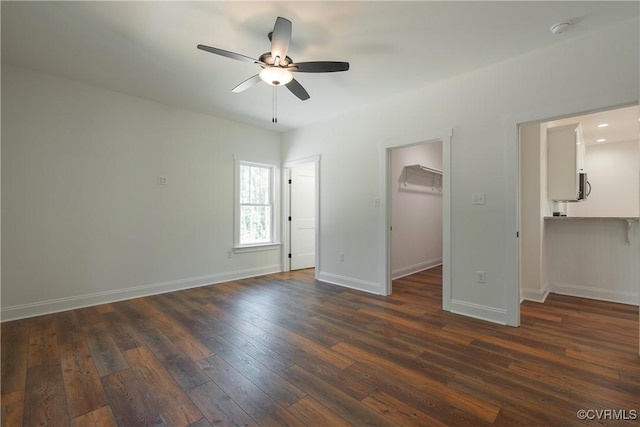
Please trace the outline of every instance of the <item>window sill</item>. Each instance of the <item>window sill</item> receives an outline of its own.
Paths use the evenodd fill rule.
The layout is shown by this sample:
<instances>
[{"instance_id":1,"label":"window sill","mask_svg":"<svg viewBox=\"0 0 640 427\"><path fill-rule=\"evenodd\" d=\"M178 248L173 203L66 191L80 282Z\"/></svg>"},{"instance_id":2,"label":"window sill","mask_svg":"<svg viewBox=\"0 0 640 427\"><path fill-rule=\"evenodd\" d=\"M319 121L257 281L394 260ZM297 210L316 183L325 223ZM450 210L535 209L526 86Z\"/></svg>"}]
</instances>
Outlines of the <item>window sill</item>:
<instances>
[{"instance_id":1,"label":"window sill","mask_svg":"<svg viewBox=\"0 0 640 427\"><path fill-rule=\"evenodd\" d=\"M262 251L267 251L280 249L282 245L281 243L264 243L266 244L243 245L234 247L233 250L234 253L244 253Z\"/></svg>"}]
</instances>

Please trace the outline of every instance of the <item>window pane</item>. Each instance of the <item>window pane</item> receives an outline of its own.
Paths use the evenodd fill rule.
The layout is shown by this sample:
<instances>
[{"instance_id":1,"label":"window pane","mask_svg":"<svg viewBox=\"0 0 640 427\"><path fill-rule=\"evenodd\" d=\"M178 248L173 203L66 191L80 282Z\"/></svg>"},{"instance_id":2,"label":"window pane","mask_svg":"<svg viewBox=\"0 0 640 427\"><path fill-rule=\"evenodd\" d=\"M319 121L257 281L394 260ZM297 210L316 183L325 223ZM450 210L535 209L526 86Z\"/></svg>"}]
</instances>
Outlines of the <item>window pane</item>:
<instances>
[{"instance_id":1,"label":"window pane","mask_svg":"<svg viewBox=\"0 0 640 427\"><path fill-rule=\"evenodd\" d=\"M270 168L256 166L240 165L240 204L270 204Z\"/></svg>"},{"instance_id":2,"label":"window pane","mask_svg":"<svg viewBox=\"0 0 640 427\"><path fill-rule=\"evenodd\" d=\"M250 176L251 168L247 166L241 165L240 168L240 203L250 203Z\"/></svg>"},{"instance_id":3,"label":"window pane","mask_svg":"<svg viewBox=\"0 0 640 427\"><path fill-rule=\"evenodd\" d=\"M267 243L271 241L271 208L268 206L241 206L240 223L240 244Z\"/></svg>"}]
</instances>

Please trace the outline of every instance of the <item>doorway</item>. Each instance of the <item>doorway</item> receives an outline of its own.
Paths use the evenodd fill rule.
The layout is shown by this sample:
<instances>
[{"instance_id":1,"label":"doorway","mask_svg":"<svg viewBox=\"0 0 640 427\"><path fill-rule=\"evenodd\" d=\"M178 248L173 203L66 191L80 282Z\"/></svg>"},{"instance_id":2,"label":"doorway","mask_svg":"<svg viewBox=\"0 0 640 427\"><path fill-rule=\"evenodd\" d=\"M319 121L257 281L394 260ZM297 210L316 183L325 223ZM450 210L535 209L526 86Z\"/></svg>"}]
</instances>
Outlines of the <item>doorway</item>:
<instances>
[{"instance_id":1,"label":"doorway","mask_svg":"<svg viewBox=\"0 0 640 427\"><path fill-rule=\"evenodd\" d=\"M451 311L451 235L450 224L451 202L451 180L450 173L452 128L446 130L429 135L397 141L389 142L381 147L380 151L381 169L380 193L381 199L379 204L384 208L381 217L380 226L381 240L383 241L380 266L381 290L381 295L390 295L392 291L392 200L391 195L392 185L399 185L397 181L392 184L392 153L394 149L432 143L441 143L441 169L440 182L434 181L434 191L438 183L441 187L442 231L441 257L442 271L442 310ZM411 168L419 162L408 164Z\"/></svg>"},{"instance_id":2,"label":"doorway","mask_svg":"<svg viewBox=\"0 0 640 427\"><path fill-rule=\"evenodd\" d=\"M393 280L441 265L442 261L442 140L396 148L390 151L391 170L389 187L390 191L391 217L391 275Z\"/></svg>"},{"instance_id":3,"label":"doorway","mask_svg":"<svg viewBox=\"0 0 640 427\"><path fill-rule=\"evenodd\" d=\"M638 304L638 283L640 275L640 241L635 238L640 210L639 186L640 166L638 131L638 105L520 125L519 152L520 161L519 218L521 234L519 252L521 299L543 302L550 292L554 293L634 305ZM585 193L586 198L573 203L550 200L557 186L568 184L557 180L557 173L550 175L551 167L565 171L564 181L570 181L578 172L586 174L589 191ZM575 131L582 149L576 150L573 135L568 145L574 148L574 157L564 158L553 149L559 138L547 139L547 135L564 128ZM574 164L575 154L579 157L579 172Z\"/></svg>"},{"instance_id":4,"label":"doorway","mask_svg":"<svg viewBox=\"0 0 640 427\"><path fill-rule=\"evenodd\" d=\"M285 163L285 216L284 237L285 257L283 263L285 271L315 268L317 277L319 263L318 259L319 207L319 157L313 157Z\"/></svg>"}]
</instances>

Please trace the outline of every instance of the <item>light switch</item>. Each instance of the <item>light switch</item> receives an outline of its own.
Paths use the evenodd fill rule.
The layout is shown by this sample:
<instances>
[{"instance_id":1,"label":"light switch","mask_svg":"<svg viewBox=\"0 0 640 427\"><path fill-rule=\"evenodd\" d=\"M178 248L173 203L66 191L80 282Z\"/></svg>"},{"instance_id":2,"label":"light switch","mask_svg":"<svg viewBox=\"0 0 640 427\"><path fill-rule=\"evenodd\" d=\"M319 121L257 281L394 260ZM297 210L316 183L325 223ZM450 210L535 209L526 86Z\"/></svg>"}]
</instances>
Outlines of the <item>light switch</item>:
<instances>
[{"instance_id":1,"label":"light switch","mask_svg":"<svg viewBox=\"0 0 640 427\"><path fill-rule=\"evenodd\" d=\"M478 193L473 193L472 196L472 204L475 205L484 205L485 203L485 194L484 192L480 192Z\"/></svg>"}]
</instances>

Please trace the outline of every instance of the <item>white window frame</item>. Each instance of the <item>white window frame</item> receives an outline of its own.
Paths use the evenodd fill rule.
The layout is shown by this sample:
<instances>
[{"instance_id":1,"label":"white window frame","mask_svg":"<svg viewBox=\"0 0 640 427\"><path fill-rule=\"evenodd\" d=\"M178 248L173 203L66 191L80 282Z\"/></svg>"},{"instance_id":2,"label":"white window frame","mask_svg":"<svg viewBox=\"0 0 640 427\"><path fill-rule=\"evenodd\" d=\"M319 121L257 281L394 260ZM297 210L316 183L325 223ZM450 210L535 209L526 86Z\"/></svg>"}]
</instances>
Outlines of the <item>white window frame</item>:
<instances>
[{"instance_id":1,"label":"white window frame","mask_svg":"<svg viewBox=\"0 0 640 427\"><path fill-rule=\"evenodd\" d=\"M235 158L235 174L234 185L235 198L234 221L234 252L237 253L278 249L281 245L279 223L280 219L279 204L279 189L276 185L279 177L279 170L275 164L267 162L260 162L244 160ZM240 170L241 166L249 166L265 168L269 169L271 217L271 241L259 243L240 244L240 215L241 211L240 194Z\"/></svg>"}]
</instances>

